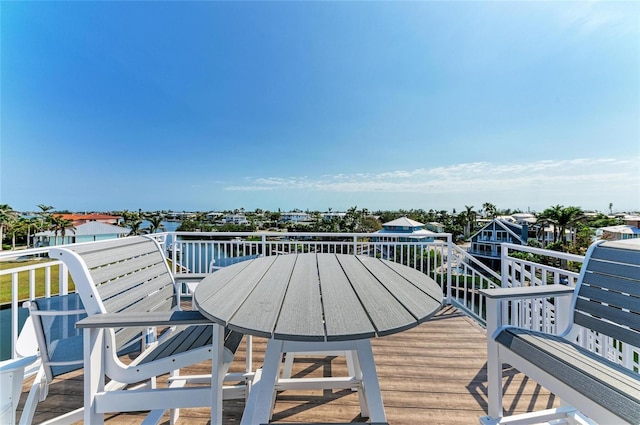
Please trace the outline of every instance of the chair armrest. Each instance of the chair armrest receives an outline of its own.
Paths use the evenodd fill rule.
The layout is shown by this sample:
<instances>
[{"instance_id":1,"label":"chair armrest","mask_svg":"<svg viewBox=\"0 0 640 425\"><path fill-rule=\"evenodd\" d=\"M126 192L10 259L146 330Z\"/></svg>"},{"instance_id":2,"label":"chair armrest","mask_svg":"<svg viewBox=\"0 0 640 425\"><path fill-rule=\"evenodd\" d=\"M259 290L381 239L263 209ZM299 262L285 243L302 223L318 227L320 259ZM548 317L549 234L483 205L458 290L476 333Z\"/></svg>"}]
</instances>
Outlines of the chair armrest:
<instances>
[{"instance_id":1,"label":"chair armrest","mask_svg":"<svg viewBox=\"0 0 640 425\"><path fill-rule=\"evenodd\" d=\"M503 312L506 307L504 301L523 299L555 297L570 295L574 294L575 288L564 286L566 285L555 284L549 285L503 288L481 289L479 292L483 294L487 299L486 308L486 325L487 335L493 338L498 330L503 326ZM562 322L563 327L566 323L566 317L559 320ZM565 308L568 308L568 304L565 304Z\"/></svg>"},{"instance_id":2,"label":"chair armrest","mask_svg":"<svg viewBox=\"0 0 640 425\"><path fill-rule=\"evenodd\" d=\"M193 325L195 324L210 325L214 323L197 311L164 311L162 312L149 312L111 313L95 314L81 320L76 323L76 328L108 328L131 327L173 326L176 325Z\"/></svg>"},{"instance_id":3,"label":"chair armrest","mask_svg":"<svg viewBox=\"0 0 640 425\"><path fill-rule=\"evenodd\" d=\"M488 299L507 300L507 299L552 297L573 294L575 288L564 286L566 285L555 284L550 285L531 286L519 287L498 288L484 289L480 289L479 292L486 296Z\"/></svg>"},{"instance_id":4,"label":"chair armrest","mask_svg":"<svg viewBox=\"0 0 640 425\"><path fill-rule=\"evenodd\" d=\"M210 275L210 273L177 273L174 275L174 279L177 283L182 282L200 281L206 277Z\"/></svg>"},{"instance_id":5,"label":"chair armrest","mask_svg":"<svg viewBox=\"0 0 640 425\"><path fill-rule=\"evenodd\" d=\"M1 374L12 372L21 369L23 369L35 362L35 361L39 359L37 355L33 355L26 357L22 357L6 360L0 362L0 372Z\"/></svg>"}]
</instances>

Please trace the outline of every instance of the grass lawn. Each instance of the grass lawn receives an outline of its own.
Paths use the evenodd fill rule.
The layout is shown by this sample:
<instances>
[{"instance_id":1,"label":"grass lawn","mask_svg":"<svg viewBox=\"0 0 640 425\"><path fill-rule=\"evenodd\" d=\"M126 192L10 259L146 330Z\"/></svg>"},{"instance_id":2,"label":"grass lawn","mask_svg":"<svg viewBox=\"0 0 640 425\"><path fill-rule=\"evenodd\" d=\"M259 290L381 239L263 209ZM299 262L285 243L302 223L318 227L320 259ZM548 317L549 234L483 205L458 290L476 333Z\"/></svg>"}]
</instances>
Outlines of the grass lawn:
<instances>
[{"instance_id":1,"label":"grass lawn","mask_svg":"<svg viewBox=\"0 0 640 425\"><path fill-rule=\"evenodd\" d=\"M10 303L12 294L12 274L0 275L0 304ZM51 260L29 260L27 261L6 261L0 262L0 270L4 271L7 270L24 267L36 264L42 265ZM24 271L18 273L19 287L18 300L29 300L29 271ZM35 269L35 281L36 297L44 296L45 292L45 267ZM59 286L59 266L56 265L51 267L51 290L52 294L57 294ZM69 291L73 290L73 283L69 277Z\"/></svg>"}]
</instances>

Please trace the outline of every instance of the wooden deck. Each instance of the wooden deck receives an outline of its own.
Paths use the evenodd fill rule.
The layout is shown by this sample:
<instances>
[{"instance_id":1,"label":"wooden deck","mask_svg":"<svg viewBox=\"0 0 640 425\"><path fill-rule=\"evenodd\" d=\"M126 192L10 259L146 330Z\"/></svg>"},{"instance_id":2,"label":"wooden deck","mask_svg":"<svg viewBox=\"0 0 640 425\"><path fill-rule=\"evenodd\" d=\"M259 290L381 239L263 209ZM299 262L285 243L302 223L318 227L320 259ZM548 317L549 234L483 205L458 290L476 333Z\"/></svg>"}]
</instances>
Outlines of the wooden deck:
<instances>
[{"instance_id":1,"label":"wooden deck","mask_svg":"<svg viewBox=\"0 0 640 425\"><path fill-rule=\"evenodd\" d=\"M434 318L418 327L392 336L374 339L372 343L388 422L393 425L440 424L477 424L479 417L485 415L487 406L486 343L484 330L453 307L446 307ZM349 390L283 392L278 394L272 423L313 422L367 422L360 417L357 395ZM505 374L506 389L505 404L509 413L528 411L558 406L558 399L517 371L507 370ZM63 380L57 380L51 385L47 399L38 405L34 424L82 406L82 373ZM298 358L294 365L293 376L346 375L346 365L341 358ZM210 412L204 409L181 409L180 424L208 424ZM224 401L224 424L236 424L240 422L245 401ZM120 425L140 423L144 414L127 413L107 416L108 425ZM254 338L254 368L261 364L266 346L264 339ZM244 371L244 342L235 358L232 370ZM210 373L210 364L204 363L188 373ZM21 401L24 404L30 381L25 386Z\"/></svg>"}]
</instances>

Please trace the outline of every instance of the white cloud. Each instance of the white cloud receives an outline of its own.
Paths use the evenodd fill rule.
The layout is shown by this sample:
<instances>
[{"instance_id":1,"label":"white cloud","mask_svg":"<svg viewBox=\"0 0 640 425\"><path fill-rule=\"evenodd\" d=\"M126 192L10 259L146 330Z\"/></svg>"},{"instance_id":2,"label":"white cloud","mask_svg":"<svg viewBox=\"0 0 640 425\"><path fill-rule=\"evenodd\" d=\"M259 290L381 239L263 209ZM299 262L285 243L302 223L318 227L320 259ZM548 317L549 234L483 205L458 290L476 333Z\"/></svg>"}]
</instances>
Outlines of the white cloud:
<instances>
[{"instance_id":1,"label":"white cloud","mask_svg":"<svg viewBox=\"0 0 640 425\"><path fill-rule=\"evenodd\" d=\"M400 170L378 173L364 173L325 175L313 178L307 176L246 178L247 183L224 188L229 191L296 191L362 193L380 192L428 194L449 193L500 192L516 191L521 192L545 189L551 190L560 187L577 191L604 185L612 190L619 186L623 186L627 189L639 186L640 157L626 159L606 158L591 159L585 158L554 160L543 160L530 163L497 164L486 162L459 164L443 167Z\"/></svg>"}]
</instances>

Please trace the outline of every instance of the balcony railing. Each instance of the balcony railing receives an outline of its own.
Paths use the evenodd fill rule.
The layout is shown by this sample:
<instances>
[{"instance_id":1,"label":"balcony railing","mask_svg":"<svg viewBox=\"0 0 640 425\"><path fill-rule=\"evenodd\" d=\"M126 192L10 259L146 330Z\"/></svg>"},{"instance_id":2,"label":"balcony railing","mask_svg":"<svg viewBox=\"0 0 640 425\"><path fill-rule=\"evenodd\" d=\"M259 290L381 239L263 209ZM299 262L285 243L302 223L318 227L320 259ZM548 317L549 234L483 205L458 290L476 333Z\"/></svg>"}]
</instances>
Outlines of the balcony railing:
<instances>
[{"instance_id":1,"label":"balcony railing","mask_svg":"<svg viewBox=\"0 0 640 425\"><path fill-rule=\"evenodd\" d=\"M518 245L502 244L501 252L502 270L498 272L492 270L452 242L450 233L435 234L430 240L406 241L407 234L385 234L385 241L379 241L376 234L312 233L279 233L167 232L152 235L164 248L174 275L205 274L211 272L212 261L220 263L220 259L247 256L268 256L281 254L322 252L363 255L388 259L414 268L432 277L442 288L446 302L462 310L479 323L484 324L486 313L486 302L478 289L497 286L543 285L551 283L560 283L575 286L578 276L577 270L585 258L579 256ZM27 266L15 261L20 257L38 258L47 254L47 247L16 252L0 252L0 276L11 276L11 357L15 356L15 344L19 329L18 312L21 302L43 296L47 297L59 293L66 293L71 290L66 267L57 261L40 261ZM508 315L509 320L516 325L554 332L558 326L553 302L538 300L514 305ZM621 346L617 341L605 340L584 332L579 342L588 349L605 355L632 370L640 370L638 347ZM36 281L45 281L44 290L37 292ZM569 270L568 265L573 265L575 270Z\"/></svg>"}]
</instances>

